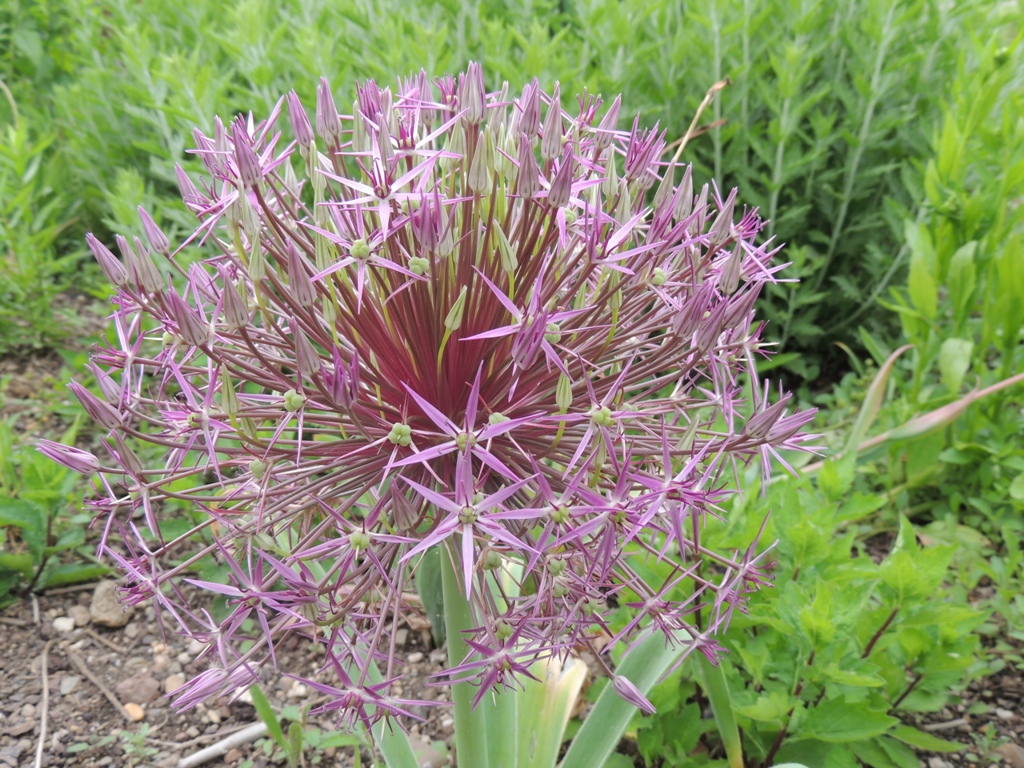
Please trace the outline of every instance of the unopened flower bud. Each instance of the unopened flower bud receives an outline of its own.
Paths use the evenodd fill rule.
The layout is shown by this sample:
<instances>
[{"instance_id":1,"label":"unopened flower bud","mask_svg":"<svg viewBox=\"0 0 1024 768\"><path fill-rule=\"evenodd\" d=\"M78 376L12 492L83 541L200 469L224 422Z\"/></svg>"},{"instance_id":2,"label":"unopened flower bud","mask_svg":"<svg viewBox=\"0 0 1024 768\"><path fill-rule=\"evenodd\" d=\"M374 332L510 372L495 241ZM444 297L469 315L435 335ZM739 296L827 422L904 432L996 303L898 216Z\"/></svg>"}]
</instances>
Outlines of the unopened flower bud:
<instances>
[{"instance_id":1,"label":"unopened flower bud","mask_svg":"<svg viewBox=\"0 0 1024 768\"><path fill-rule=\"evenodd\" d=\"M95 455L89 452L47 440L39 440L36 445L38 450L52 460L73 471L88 475L98 471L101 466L99 461Z\"/></svg>"},{"instance_id":2,"label":"unopened flower bud","mask_svg":"<svg viewBox=\"0 0 1024 768\"><path fill-rule=\"evenodd\" d=\"M459 99L459 105L464 111L464 120L471 125L479 124L483 119L486 111L486 95L482 68L478 62L470 62L467 71L460 76Z\"/></svg>"},{"instance_id":3,"label":"unopened flower bud","mask_svg":"<svg viewBox=\"0 0 1024 768\"><path fill-rule=\"evenodd\" d=\"M611 145L618 120L621 106L621 95L617 95L607 113L603 117L595 133L594 142L594 147L599 151L603 151Z\"/></svg>"},{"instance_id":4,"label":"unopened flower bud","mask_svg":"<svg viewBox=\"0 0 1024 768\"><path fill-rule=\"evenodd\" d=\"M458 330L461 326L465 309L468 286L463 286L453 305L449 311L444 321L445 328L451 331Z\"/></svg>"},{"instance_id":5,"label":"unopened flower bud","mask_svg":"<svg viewBox=\"0 0 1024 768\"><path fill-rule=\"evenodd\" d=\"M562 116L559 84L556 83L553 91L544 126L541 144L541 156L544 161L549 162L561 155L563 133Z\"/></svg>"},{"instance_id":6,"label":"unopened flower bud","mask_svg":"<svg viewBox=\"0 0 1024 768\"><path fill-rule=\"evenodd\" d=\"M293 90L287 95L287 101L289 116L296 140L302 151L307 152L315 140L314 133L307 114L300 101L297 93Z\"/></svg>"},{"instance_id":7,"label":"unopened flower bud","mask_svg":"<svg viewBox=\"0 0 1024 768\"><path fill-rule=\"evenodd\" d=\"M656 712L655 708L651 703L635 685L627 678L620 675L615 675L612 679L612 684L615 691L620 697L646 714L652 714Z\"/></svg>"},{"instance_id":8,"label":"unopened flower bud","mask_svg":"<svg viewBox=\"0 0 1024 768\"><path fill-rule=\"evenodd\" d=\"M124 286L128 281L128 275L124 266L110 250L104 245L90 232L86 236L86 240L89 247L104 273L112 284L118 287Z\"/></svg>"},{"instance_id":9,"label":"unopened flower bud","mask_svg":"<svg viewBox=\"0 0 1024 768\"><path fill-rule=\"evenodd\" d=\"M329 144L335 144L342 133L342 125L334 101L330 86L326 78L322 77L319 84L317 94L316 126L318 134Z\"/></svg>"},{"instance_id":10,"label":"unopened flower bud","mask_svg":"<svg viewBox=\"0 0 1024 768\"><path fill-rule=\"evenodd\" d=\"M516 193L524 198L529 199L535 198L541 190L540 179L540 170L534 156L532 147L526 135L522 134L520 138L518 157L519 165L516 184Z\"/></svg>"},{"instance_id":11,"label":"unopened flower bud","mask_svg":"<svg viewBox=\"0 0 1024 768\"><path fill-rule=\"evenodd\" d=\"M548 194L548 203L553 209L562 208L568 204L571 195L575 162L571 146L567 146L558 169L552 181Z\"/></svg>"},{"instance_id":12,"label":"unopened flower bud","mask_svg":"<svg viewBox=\"0 0 1024 768\"><path fill-rule=\"evenodd\" d=\"M262 170L259 159L254 150L245 129L244 123L239 119L232 123L232 132L234 147L234 155L240 181L246 187L253 187L258 186L263 176Z\"/></svg>"},{"instance_id":13,"label":"unopened flower bud","mask_svg":"<svg viewBox=\"0 0 1024 768\"><path fill-rule=\"evenodd\" d=\"M167 257L170 252L170 246L167 237L143 206L139 206L137 210L143 225L144 231L149 241L153 251Z\"/></svg>"},{"instance_id":14,"label":"unopened flower bud","mask_svg":"<svg viewBox=\"0 0 1024 768\"><path fill-rule=\"evenodd\" d=\"M556 403L559 413L566 414L573 401L572 384L568 377L563 372L559 377L556 386L555 397Z\"/></svg>"}]
</instances>

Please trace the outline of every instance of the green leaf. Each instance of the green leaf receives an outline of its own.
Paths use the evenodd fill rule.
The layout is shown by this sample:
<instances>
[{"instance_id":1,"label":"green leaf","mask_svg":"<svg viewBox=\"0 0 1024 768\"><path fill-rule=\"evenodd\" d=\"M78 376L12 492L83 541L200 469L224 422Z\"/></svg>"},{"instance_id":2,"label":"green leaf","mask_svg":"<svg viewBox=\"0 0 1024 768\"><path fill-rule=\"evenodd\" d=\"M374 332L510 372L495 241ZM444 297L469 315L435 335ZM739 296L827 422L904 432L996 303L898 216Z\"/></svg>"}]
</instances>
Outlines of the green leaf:
<instances>
[{"instance_id":1,"label":"green leaf","mask_svg":"<svg viewBox=\"0 0 1024 768\"><path fill-rule=\"evenodd\" d=\"M632 758L624 754L618 753L612 753L603 764L603 768L633 768L634 762Z\"/></svg>"},{"instance_id":2,"label":"green leaf","mask_svg":"<svg viewBox=\"0 0 1024 768\"><path fill-rule=\"evenodd\" d=\"M266 696L258 686L254 685L249 689L253 704L259 716L267 727L268 732L281 749L287 750L287 741L279 720Z\"/></svg>"},{"instance_id":3,"label":"green leaf","mask_svg":"<svg viewBox=\"0 0 1024 768\"><path fill-rule=\"evenodd\" d=\"M443 646L446 638L441 573L441 551L439 547L432 547L422 554L415 575L415 584L430 623L432 636L436 647Z\"/></svg>"},{"instance_id":4,"label":"green leaf","mask_svg":"<svg viewBox=\"0 0 1024 768\"><path fill-rule=\"evenodd\" d=\"M972 302L976 281L976 270L974 258L978 243L972 240L958 249L954 254L950 262L946 283L949 290L951 302L958 321L967 314Z\"/></svg>"},{"instance_id":5,"label":"green leaf","mask_svg":"<svg viewBox=\"0 0 1024 768\"><path fill-rule=\"evenodd\" d=\"M884 681L882 677L876 674L863 673L841 668L836 664L831 664L821 669L824 678L836 684L858 687L872 688L884 686Z\"/></svg>"},{"instance_id":6,"label":"green leaf","mask_svg":"<svg viewBox=\"0 0 1024 768\"><path fill-rule=\"evenodd\" d=\"M102 577L110 572L110 568L101 564L91 563L75 563L60 565L52 569L47 568L36 589L47 588L87 582Z\"/></svg>"},{"instance_id":7,"label":"green leaf","mask_svg":"<svg viewBox=\"0 0 1024 768\"><path fill-rule=\"evenodd\" d=\"M322 738L318 745L318 749L322 749L362 745L365 741L359 736L354 734L338 732Z\"/></svg>"},{"instance_id":8,"label":"green leaf","mask_svg":"<svg viewBox=\"0 0 1024 768\"><path fill-rule=\"evenodd\" d=\"M830 743L843 743L860 741L884 734L899 723L899 719L887 715L884 711L869 709L863 701L851 702L845 697L826 699L822 704L810 710L802 724L799 736L804 739L815 739Z\"/></svg>"},{"instance_id":9,"label":"green leaf","mask_svg":"<svg viewBox=\"0 0 1024 768\"><path fill-rule=\"evenodd\" d=\"M969 340L954 338L949 338L944 341L941 347L939 358L939 367L943 383L952 394L957 394L960 389L963 379L970 367L974 343Z\"/></svg>"},{"instance_id":10,"label":"green leaf","mask_svg":"<svg viewBox=\"0 0 1024 768\"><path fill-rule=\"evenodd\" d=\"M297 722L292 722L289 727L287 745L285 750L288 756L288 761L291 768L298 768L300 763L303 750L303 733L304 729L301 723Z\"/></svg>"},{"instance_id":11,"label":"green leaf","mask_svg":"<svg viewBox=\"0 0 1024 768\"><path fill-rule=\"evenodd\" d=\"M1024 501L1024 472L1018 474L1010 484L1009 489L1009 493L1012 498L1018 501Z\"/></svg>"},{"instance_id":12,"label":"green leaf","mask_svg":"<svg viewBox=\"0 0 1024 768\"><path fill-rule=\"evenodd\" d=\"M958 752L965 750L965 745L941 739L931 734L909 726L901 725L891 730L889 735L904 743L917 748L933 752Z\"/></svg>"},{"instance_id":13,"label":"green leaf","mask_svg":"<svg viewBox=\"0 0 1024 768\"><path fill-rule=\"evenodd\" d=\"M637 709L617 695L610 685L605 687L565 756L560 768L592 768L603 763L614 750ZM632 648L620 661L616 671L625 676L645 695L668 669L683 650L680 646L668 647L663 636L657 632Z\"/></svg>"},{"instance_id":14,"label":"green leaf","mask_svg":"<svg viewBox=\"0 0 1024 768\"><path fill-rule=\"evenodd\" d=\"M768 692L761 693L754 704L734 707L735 713L759 722L765 722L781 726L787 714L799 702L784 691L776 689Z\"/></svg>"},{"instance_id":15,"label":"green leaf","mask_svg":"<svg viewBox=\"0 0 1024 768\"><path fill-rule=\"evenodd\" d=\"M911 302L921 315L928 320L933 320L937 314L938 302L938 293L935 280L925 256L920 252L916 250L912 253L908 281L908 285Z\"/></svg>"}]
</instances>

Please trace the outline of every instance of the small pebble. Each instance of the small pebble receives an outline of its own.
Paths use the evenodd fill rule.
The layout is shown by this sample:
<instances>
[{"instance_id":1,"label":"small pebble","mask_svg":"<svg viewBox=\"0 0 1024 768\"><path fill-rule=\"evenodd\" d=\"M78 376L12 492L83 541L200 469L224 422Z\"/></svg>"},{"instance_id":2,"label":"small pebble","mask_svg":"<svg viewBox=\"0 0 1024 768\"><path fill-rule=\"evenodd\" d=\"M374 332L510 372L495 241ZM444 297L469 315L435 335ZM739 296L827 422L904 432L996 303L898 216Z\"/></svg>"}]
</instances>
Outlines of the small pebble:
<instances>
[{"instance_id":1,"label":"small pebble","mask_svg":"<svg viewBox=\"0 0 1024 768\"><path fill-rule=\"evenodd\" d=\"M308 689L303 683L295 683L287 692L286 697L292 699L305 698L308 694Z\"/></svg>"},{"instance_id":2,"label":"small pebble","mask_svg":"<svg viewBox=\"0 0 1024 768\"><path fill-rule=\"evenodd\" d=\"M72 675L66 675L60 680L59 689L60 694L65 696L73 692L77 687L80 681L80 677Z\"/></svg>"},{"instance_id":3,"label":"small pebble","mask_svg":"<svg viewBox=\"0 0 1024 768\"><path fill-rule=\"evenodd\" d=\"M995 715L1000 719L1006 721L1011 721L1016 719L1016 715L1012 712L1006 709L1000 708L995 708Z\"/></svg>"},{"instance_id":4,"label":"small pebble","mask_svg":"<svg viewBox=\"0 0 1024 768\"><path fill-rule=\"evenodd\" d=\"M191 738L197 738L200 734L200 730L194 725L189 727L186 731L187 735Z\"/></svg>"},{"instance_id":5,"label":"small pebble","mask_svg":"<svg viewBox=\"0 0 1024 768\"><path fill-rule=\"evenodd\" d=\"M194 656L197 655L206 648L206 645L195 639L191 639L189 643L187 651L190 656ZM180 654L178 659L181 660ZM187 658L183 663L188 660Z\"/></svg>"},{"instance_id":6,"label":"small pebble","mask_svg":"<svg viewBox=\"0 0 1024 768\"><path fill-rule=\"evenodd\" d=\"M145 713L142 707L138 703L130 702L124 705L125 712L131 720L138 722L144 719Z\"/></svg>"},{"instance_id":7,"label":"small pebble","mask_svg":"<svg viewBox=\"0 0 1024 768\"><path fill-rule=\"evenodd\" d=\"M54 630L62 634L68 633L74 630L76 625L75 619L69 616L63 616L53 620L53 624Z\"/></svg>"},{"instance_id":8,"label":"small pebble","mask_svg":"<svg viewBox=\"0 0 1024 768\"><path fill-rule=\"evenodd\" d=\"M155 673L161 673L167 671L170 664L170 658L165 654L155 654L153 660L151 670Z\"/></svg>"},{"instance_id":9,"label":"small pebble","mask_svg":"<svg viewBox=\"0 0 1024 768\"><path fill-rule=\"evenodd\" d=\"M81 605L74 605L69 609L68 614L74 621L76 627L82 627L88 625L91 619L91 615L88 607Z\"/></svg>"},{"instance_id":10,"label":"small pebble","mask_svg":"<svg viewBox=\"0 0 1024 768\"><path fill-rule=\"evenodd\" d=\"M137 623L130 623L125 627L124 632L125 636L131 639L138 637L142 630L141 626Z\"/></svg>"},{"instance_id":11,"label":"small pebble","mask_svg":"<svg viewBox=\"0 0 1024 768\"><path fill-rule=\"evenodd\" d=\"M26 718L30 718L35 715L36 709L34 705L29 703L24 705L21 709L21 713L22 717Z\"/></svg>"},{"instance_id":12,"label":"small pebble","mask_svg":"<svg viewBox=\"0 0 1024 768\"><path fill-rule=\"evenodd\" d=\"M169 675L164 681L164 690L166 694L170 694L185 684L185 675L180 673Z\"/></svg>"},{"instance_id":13,"label":"small pebble","mask_svg":"<svg viewBox=\"0 0 1024 768\"><path fill-rule=\"evenodd\" d=\"M417 664L423 661L425 655L421 652L416 652L409 654L406 661L410 664Z\"/></svg>"},{"instance_id":14,"label":"small pebble","mask_svg":"<svg viewBox=\"0 0 1024 768\"><path fill-rule=\"evenodd\" d=\"M236 763L240 761L242 757L241 751L237 748L232 748L234 749L229 750L225 756L224 759L226 763L231 764Z\"/></svg>"},{"instance_id":15,"label":"small pebble","mask_svg":"<svg viewBox=\"0 0 1024 768\"><path fill-rule=\"evenodd\" d=\"M220 713L216 710L211 709L207 713L207 717L214 725L220 724L222 719Z\"/></svg>"}]
</instances>

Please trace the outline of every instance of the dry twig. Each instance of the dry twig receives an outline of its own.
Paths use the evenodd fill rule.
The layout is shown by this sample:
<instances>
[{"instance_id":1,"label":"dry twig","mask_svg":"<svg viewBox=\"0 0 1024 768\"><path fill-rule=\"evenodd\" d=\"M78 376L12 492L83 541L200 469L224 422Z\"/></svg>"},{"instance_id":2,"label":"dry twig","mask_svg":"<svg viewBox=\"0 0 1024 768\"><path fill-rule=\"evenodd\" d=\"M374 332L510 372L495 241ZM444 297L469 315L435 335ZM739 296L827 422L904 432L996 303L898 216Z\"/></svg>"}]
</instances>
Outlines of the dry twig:
<instances>
[{"instance_id":1,"label":"dry twig","mask_svg":"<svg viewBox=\"0 0 1024 768\"><path fill-rule=\"evenodd\" d=\"M267 727L265 723L259 722L251 725L244 729L239 731L216 743L180 760L176 768L194 768L213 759L224 755L233 748L243 745L258 738L266 733Z\"/></svg>"},{"instance_id":2,"label":"dry twig","mask_svg":"<svg viewBox=\"0 0 1024 768\"><path fill-rule=\"evenodd\" d=\"M90 628L84 630L87 635L119 654L125 654L125 649L111 641L105 638Z\"/></svg>"},{"instance_id":3,"label":"dry twig","mask_svg":"<svg viewBox=\"0 0 1024 768\"><path fill-rule=\"evenodd\" d=\"M34 764L35 768L41 768L48 718L49 696L48 665L48 653L55 640L51 639L46 642L41 654L41 667L42 695L40 707L40 714L39 737Z\"/></svg>"},{"instance_id":4,"label":"dry twig","mask_svg":"<svg viewBox=\"0 0 1024 768\"><path fill-rule=\"evenodd\" d=\"M128 722L135 722L118 699L102 682L98 677L91 672L77 653L70 648L66 648L66 653L68 657L80 672L89 679Z\"/></svg>"}]
</instances>

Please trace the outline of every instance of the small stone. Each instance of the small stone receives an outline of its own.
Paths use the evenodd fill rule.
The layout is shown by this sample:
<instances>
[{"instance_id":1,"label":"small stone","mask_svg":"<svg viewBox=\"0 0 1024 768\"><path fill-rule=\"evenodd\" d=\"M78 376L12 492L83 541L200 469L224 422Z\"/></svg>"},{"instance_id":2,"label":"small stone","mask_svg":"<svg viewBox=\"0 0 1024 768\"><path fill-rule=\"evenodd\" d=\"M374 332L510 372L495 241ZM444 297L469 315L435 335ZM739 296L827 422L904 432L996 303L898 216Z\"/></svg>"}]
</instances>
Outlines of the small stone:
<instances>
[{"instance_id":1,"label":"small stone","mask_svg":"<svg viewBox=\"0 0 1024 768\"><path fill-rule=\"evenodd\" d=\"M451 729L454 725L454 720L451 718L445 718L441 720L441 724L442 728L447 729Z\"/></svg>"},{"instance_id":2,"label":"small stone","mask_svg":"<svg viewBox=\"0 0 1024 768\"><path fill-rule=\"evenodd\" d=\"M1012 712L1006 709L1002 708L996 708L995 713L998 718L1005 721L1013 721L1017 716Z\"/></svg>"},{"instance_id":3,"label":"small stone","mask_svg":"<svg viewBox=\"0 0 1024 768\"><path fill-rule=\"evenodd\" d=\"M216 724L214 725L220 724L222 719L220 713L216 710L212 709L207 712L207 717L211 723Z\"/></svg>"},{"instance_id":4,"label":"small stone","mask_svg":"<svg viewBox=\"0 0 1024 768\"><path fill-rule=\"evenodd\" d=\"M286 698L295 699L305 698L308 694L308 689L303 683L296 683L287 691Z\"/></svg>"},{"instance_id":5,"label":"small stone","mask_svg":"<svg viewBox=\"0 0 1024 768\"><path fill-rule=\"evenodd\" d=\"M928 757L928 768L952 768L952 766L940 757L936 756Z\"/></svg>"},{"instance_id":6,"label":"small stone","mask_svg":"<svg viewBox=\"0 0 1024 768\"><path fill-rule=\"evenodd\" d=\"M55 631L62 634L68 633L74 630L76 625L74 618L67 616L63 616L53 620L53 626Z\"/></svg>"},{"instance_id":7,"label":"small stone","mask_svg":"<svg viewBox=\"0 0 1024 768\"><path fill-rule=\"evenodd\" d=\"M22 717L26 718L30 718L35 715L36 709L34 705L30 703L24 705L21 709L21 713Z\"/></svg>"},{"instance_id":8,"label":"small stone","mask_svg":"<svg viewBox=\"0 0 1024 768\"><path fill-rule=\"evenodd\" d=\"M193 657L197 655L205 649L206 645L195 639L191 639L187 649L188 654Z\"/></svg>"},{"instance_id":9,"label":"small stone","mask_svg":"<svg viewBox=\"0 0 1024 768\"><path fill-rule=\"evenodd\" d=\"M19 724L6 729L6 735L14 737L21 736L34 730L36 726L35 720L28 720Z\"/></svg>"},{"instance_id":10,"label":"small stone","mask_svg":"<svg viewBox=\"0 0 1024 768\"><path fill-rule=\"evenodd\" d=\"M1012 743L1007 743L993 750L1002 757L1012 768L1024 768L1024 749L1016 744Z\"/></svg>"},{"instance_id":11,"label":"small stone","mask_svg":"<svg viewBox=\"0 0 1024 768\"><path fill-rule=\"evenodd\" d=\"M415 652L408 655L407 660L407 664L417 664L423 661L425 655L421 652Z\"/></svg>"},{"instance_id":12,"label":"small stone","mask_svg":"<svg viewBox=\"0 0 1024 768\"><path fill-rule=\"evenodd\" d=\"M132 702L124 704L124 709L128 717L132 720L137 722L143 720L145 716L144 709L139 704Z\"/></svg>"},{"instance_id":13,"label":"small stone","mask_svg":"<svg viewBox=\"0 0 1024 768\"><path fill-rule=\"evenodd\" d=\"M169 656L165 654L155 654L151 668L154 673L161 673L167 671L168 668L171 662Z\"/></svg>"},{"instance_id":14,"label":"small stone","mask_svg":"<svg viewBox=\"0 0 1024 768\"><path fill-rule=\"evenodd\" d=\"M152 702L160 696L161 687L159 681L141 671L122 681L116 686L115 691L121 699L147 704Z\"/></svg>"},{"instance_id":15,"label":"small stone","mask_svg":"<svg viewBox=\"0 0 1024 768\"><path fill-rule=\"evenodd\" d=\"M197 738L200 734L199 728L194 725L187 728L186 733L190 738Z\"/></svg>"},{"instance_id":16,"label":"small stone","mask_svg":"<svg viewBox=\"0 0 1024 768\"><path fill-rule=\"evenodd\" d=\"M224 758L225 762L229 764L233 764L239 762L242 757L241 751L237 748L233 748L227 752Z\"/></svg>"},{"instance_id":17,"label":"small stone","mask_svg":"<svg viewBox=\"0 0 1024 768\"><path fill-rule=\"evenodd\" d=\"M134 608L130 606L122 606L118 599L117 582L107 580L99 583L94 590L90 608L90 616L93 623L102 626L118 628L126 625Z\"/></svg>"},{"instance_id":18,"label":"small stone","mask_svg":"<svg viewBox=\"0 0 1024 768\"><path fill-rule=\"evenodd\" d=\"M177 661L173 661L167 668L167 672L170 674L177 674L182 673L183 669L182 664Z\"/></svg>"},{"instance_id":19,"label":"small stone","mask_svg":"<svg viewBox=\"0 0 1024 768\"><path fill-rule=\"evenodd\" d=\"M166 694L170 694L185 684L185 675L179 673L170 675L164 680L164 691Z\"/></svg>"},{"instance_id":20,"label":"small stone","mask_svg":"<svg viewBox=\"0 0 1024 768\"><path fill-rule=\"evenodd\" d=\"M60 680L59 689L60 694L65 696L73 692L80 682L80 677L72 675L66 675Z\"/></svg>"},{"instance_id":21,"label":"small stone","mask_svg":"<svg viewBox=\"0 0 1024 768\"><path fill-rule=\"evenodd\" d=\"M89 610L86 606L80 605L74 605L69 609L68 614L74 621L76 627L82 627L88 625L91 620L91 615Z\"/></svg>"},{"instance_id":22,"label":"small stone","mask_svg":"<svg viewBox=\"0 0 1024 768\"><path fill-rule=\"evenodd\" d=\"M135 623L131 623L126 626L124 630L124 634L130 639L134 639L140 634L141 628L139 624Z\"/></svg>"}]
</instances>

